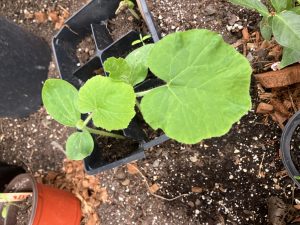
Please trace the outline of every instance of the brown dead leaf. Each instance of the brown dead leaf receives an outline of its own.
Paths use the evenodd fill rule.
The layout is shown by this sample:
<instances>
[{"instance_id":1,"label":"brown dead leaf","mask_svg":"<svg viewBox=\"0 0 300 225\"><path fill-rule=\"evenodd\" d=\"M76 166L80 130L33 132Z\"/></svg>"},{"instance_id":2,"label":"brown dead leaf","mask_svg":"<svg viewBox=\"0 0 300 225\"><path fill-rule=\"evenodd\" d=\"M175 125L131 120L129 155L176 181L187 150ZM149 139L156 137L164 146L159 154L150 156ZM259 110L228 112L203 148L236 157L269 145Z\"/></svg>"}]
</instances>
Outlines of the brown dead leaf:
<instances>
[{"instance_id":1,"label":"brown dead leaf","mask_svg":"<svg viewBox=\"0 0 300 225\"><path fill-rule=\"evenodd\" d=\"M256 113L261 113L263 114L272 112L274 108L271 104L269 104L261 102L261 104L260 102L256 110Z\"/></svg>"},{"instance_id":2,"label":"brown dead leaf","mask_svg":"<svg viewBox=\"0 0 300 225\"><path fill-rule=\"evenodd\" d=\"M192 187L192 192L195 193L202 193L203 191L204 190L200 187Z\"/></svg>"},{"instance_id":3,"label":"brown dead leaf","mask_svg":"<svg viewBox=\"0 0 300 225\"><path fill-rule=\"evenodd\" d=\"M47 22L47 16L45 12L38 11L40 12L36 12L34 13L34 17L37 23L39 23L39 24Z\"/></svg>"},{"instance_id":4,"label":"brown dead leaf","mask_svg":"<svg viewBox=\"0 0 300 225\"><path fill-rule=\"evenodd\" d=\"M272 98L270 101L270 103L274 108L274 109L280 113L284 116L289 116L290 114L290 112L288 110L280 100Z\"/></svg>"},{"instance_id":5,"label":"brown dead leaf","mask_svg":"<svg viewBox=\"0 0 300 225\"><path fill-rule=\"evenodd\" d=\"M57 22L55 24L54 29L57 30L61 29L64 25L65 19L61 16L59 16L59 18Z\"/></svg>"},{"instance_id":6,"label":"brown dead leaf","mask_svg":"<svg viewBox=\"0 0 300 225\"><path fill-rule=\"evenodd\" d=\"M243 38L245 41L249 41L250 37L248 30L247 26L246 28L245 26L242 31Z\"/></svg>"},{"instance_id":7,"label":"brown dead leaf","mask_svg":"<svg viewBox=\"0 0 300 225\"><path fill-rule=\"evenodd\" d=\"M138 173L137 164L135 163L131 163L127 164L127 169L129 174L134 175Z\"/></svg>"},{"instance_id":8,"label":"brown dead leaf","mask_svg":"<svg viewBox=\"0 0 300 225\"><path fill-rule=\"evenodd\" d=\"M149 190L152 194L156 192L160 189L159 185L155 183L155 184L152 185L149 189Z\"/></svg>"},{"instance_id":9,"label":"brown dead leaf","mask_svg":"<svg viewBox=\"0 0 300 225\"><path fill-rule=\"evenodd\" d=\"M58 12L54 11L52 11L48 13L48 20L54 23L57 23L59 20Z\"/></svg>"},{"instance_id":10,"label":"brown dead leaf","mask_svg":"<svg viewBox=\"0 0 300 225\"><path fill-rule=\"evenodd\" d=\"M298 210L300 210L300 205L294 205L293 207Z\"/></svg>"},{"instance_id":11,"label":"brown dead leaf","mask_svg":"<svg viewBox=\"0 0 300 225\"><path fill-rule=\"evenodd\" d=\"M99 200L103 202L107 202L108 200L108 194L106 188L102 188L101 190L102 190L99 197Z\"/></svg>"}]
</instances>

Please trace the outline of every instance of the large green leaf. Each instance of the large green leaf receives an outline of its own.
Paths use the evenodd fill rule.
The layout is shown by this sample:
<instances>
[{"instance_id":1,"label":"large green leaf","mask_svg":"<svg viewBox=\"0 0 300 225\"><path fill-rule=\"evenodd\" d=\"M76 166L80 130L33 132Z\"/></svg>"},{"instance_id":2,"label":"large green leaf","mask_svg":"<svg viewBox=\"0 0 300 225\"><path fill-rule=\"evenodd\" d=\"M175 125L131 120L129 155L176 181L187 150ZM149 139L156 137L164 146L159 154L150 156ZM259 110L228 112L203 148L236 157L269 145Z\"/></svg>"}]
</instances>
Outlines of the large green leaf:
<instances>
[{"instance_id":1,"label":"large green leaf","mask_svg":"<svg viewBox=\"0 0 300 225\"><path fill-rule=\"evenodd\" d=\"M287 0L287 9L290 9L295 7L295 0Z\"/></svg>"},{"instance_id":2,"label":"large green leaf","mask_svg":"<svg viewBox=\"0 0 300 225\"><path fill-rule=\"evenodd\" d=\"M222 135L229 131L233 123L238 121L251 107L251 101L249 93L251 68L247 60L233 48L224 42L219 34L205 30L191 30L189 31L175 33L167 36L157 43L149 54L149 59L148 64L151 71L157 76L166 82L167 84L157 88L153 89L143 97L141 104L141 109L144 119L152 128L156 129L160 128L171 138L184 143L196 143L204 139Z\"/></svg>"},{"instance_id":3,"label":"large green leaf","mask_svg":"<svg viewBox=\"0 0 300 225\"><path fill-rule=\"evenodd\" d=\"M286 9L288 5L288 1L286 0L271 0L271 2L276 11L276 12L280 12Z\"/></svg>"},{"instance_id":4,"label":"large green leaf","mask_svg":"<svg viewBox=\"0 0 300 225\"><path fill-rule=\"evenodd\" d=\"M300 61L300 51L294 50L295 49L284 48L283 51L282 61L280 63L280 68L283 68L287 66L295 63Z\"/></svg>"},{"instance_id":5,"label":"large green leaf","mask_svg":"<svg viewBox=\"0 0 300 225\"><path fill-rule=\"evenodd\" d=\"M294 12L299 15L300 15L300 6L296 6L298 7L295 7L291 9L290 10Z\"/></svg>"},{"instance_id":6,"label":"large green leaf","mask_svg":"<svg viewBox=\"0 0 300 225\"><path fill-rule=\"evenodd\" d=\"M264 16L268 16L269 14L267 7L262 3L258 0L228 0L234 4L240 5L247 8L252 9L253 9L257 10L260 14Z\"/></svg>"},{"instance_id":7,"label":"large green leaf","mask_svg":"<svg viewBox=\"0 0 300 225\"><path fill-rule=\"evenodd\" d=\"M43 103L48 113L56 120L60 123L64 125L72 127L76 127L76 124L80 118L81 115L77 108L76 103L78 96L78 92L75 87L63 80L59 79L48 79L45 83L42 90L42 97Z\"/></svg>"},{"instance_id":8,"label":"large green leaf","mask_svg":"<svg viewBox=\"0 0 300 225\"><path fill-rule=\"evenodd\" d=\"M107 130L116 130L126 128L133 117L134 117L135 113L134 107L135 103L135 94L132 86L123 82L114 81L114 80L108 77L99 76L95 76L87 81L83 87L79 91L78 106L81 113L86 113L90 112L93 113L92 119L94 123L97 127L101 127Z\"/></svg>"},{"instance_id":9,"label":"large green leaf","mask_svg":"<svg viewBox=\"0 0 300 225\"><path fill-rule=\"evenodd\" d=\"M68 159L73 160L81 160L90 155L93 150L94 146L94 142L92 137L90 133L86 131L81 131L83 132L76 132L71 135L68 139L66 145L66 155Z\"/></svg>"},{"instance_id":10,"label":"large green leaf","mask_svg":"<svg viewBox=\"0 0 300 225\"><path fill-rule=\"evenodd\" d=\"M265 40L269 41L271 39L272 35L272 17L263 17L263 18L260 23L260 30L262 35Z\"/></svg>"},{"instance_id":11,"label":"large green leaf","mask_svg":"<svg viewBox=\"0 0 300 225\"><path fill-rule=\"evenodd\" d=\"M300 16L293 12L288 11L284 11L279 14L276 14L273 18L272 26L273 34L276 40L280 45L296 50L300 51Z\"/></svg>"}]
</instances>

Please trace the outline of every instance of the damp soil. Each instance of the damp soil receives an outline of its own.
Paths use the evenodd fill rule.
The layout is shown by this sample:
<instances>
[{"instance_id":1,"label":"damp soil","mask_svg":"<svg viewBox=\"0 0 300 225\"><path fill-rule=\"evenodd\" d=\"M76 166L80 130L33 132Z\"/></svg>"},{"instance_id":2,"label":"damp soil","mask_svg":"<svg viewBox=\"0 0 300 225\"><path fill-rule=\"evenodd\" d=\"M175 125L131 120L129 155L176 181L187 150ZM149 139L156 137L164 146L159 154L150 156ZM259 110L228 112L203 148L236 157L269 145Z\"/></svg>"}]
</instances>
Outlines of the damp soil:
<instances>
[{"instance_id":1,"label":"damp soil","mask_svg":"<svg viewBox=\"0 0 300 225\"><path fill-rule=\"evenodd\" d=\"M131 31L137 31L141 33L147 33L147 29L145 24L142 19L138 20L132 16L132 15L129 10L124 10L122 11L116 15L116 17L108 21L108 28L112 37L113 40L115 41L119 39ZM136 9L135 10L136 12L140 12Z\"/></svg>"},{"instance_id":2,"label":"damp soil","mask_svg":"<svg viewBox=\"0 0 300 225\"><path fill-rule=\"evenodd\" d=\"M138 142L128 138L124 139L106 138L101 138L103 137L99 138L98 138L96 143L101 153L103 161L110 163L114 162L118 160L123 159L129 156L138 150L139 146Z\"/></svg>"},{"instance_id":3,"label":"damp soil","mask_svg":"<svg viewBox=\"0 0 300 225\"><path fill-rule=\"evenodd\" d=\"M31 196L27 198L25 198L27 199L17 204L18 209L16 217L16 225L27 225L29 224L32 208L32 198Z\"/></svg>"},{"instance_id":4,"label":"damp soil","mask_svg":"<svg viewBox=\"0 0 300 225\"><path fill-rule=\"evenodd\" d=\"M92 36L87 36L78 44L76 52L76 55L79 61L79 64L76 66L82 66L85 64L95 55L96 47L95 43Z\"/></svg>"}]
</instances>

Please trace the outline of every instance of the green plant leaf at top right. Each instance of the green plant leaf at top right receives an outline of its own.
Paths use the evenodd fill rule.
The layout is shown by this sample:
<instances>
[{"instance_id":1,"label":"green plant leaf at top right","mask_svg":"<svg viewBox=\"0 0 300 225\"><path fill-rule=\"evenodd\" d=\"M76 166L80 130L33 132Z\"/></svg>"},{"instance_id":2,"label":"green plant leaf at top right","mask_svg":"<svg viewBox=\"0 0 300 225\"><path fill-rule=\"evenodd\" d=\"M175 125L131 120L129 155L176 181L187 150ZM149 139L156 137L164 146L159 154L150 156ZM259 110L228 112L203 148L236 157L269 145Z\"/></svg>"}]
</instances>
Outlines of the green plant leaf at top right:
<instances>
[{"instance_id":1,"label":"green plant leaf at top right","mask_svg":"<svg viewBox=\"0 0 300 225\"><path fill-rule=\"evenodd\" d=\"M268 8L262 3L258 0L229 0L231 3L239 5L250 9L254 9L256 10L262 15L267 17L269 15Z\"/></svg>"},{"instance_id":2,"label":"green plant leaf at top right","mask_svg":"<svg viewBox=\"0 0 300 225\"><path fill-rule=\"evenodd\" d=\"M299 15L294 12L286 11L284 11L280 13L273 16L272 26L273 34L277 42L281 45L288 48L293 49L297 51L300 51L300 15Z\"/></svg>"},{"instance_id":3,"label":"green plant leaf at top right","mask_svg":"<svg viewBox=\"0 0 300 225\"><path fill-rule=\"evenodd\" d=\"M286 9L288 4L288 0L271 0L271 3L274 8L275 8L276 12L280 12Z\"/></svg>"}]
</instances>

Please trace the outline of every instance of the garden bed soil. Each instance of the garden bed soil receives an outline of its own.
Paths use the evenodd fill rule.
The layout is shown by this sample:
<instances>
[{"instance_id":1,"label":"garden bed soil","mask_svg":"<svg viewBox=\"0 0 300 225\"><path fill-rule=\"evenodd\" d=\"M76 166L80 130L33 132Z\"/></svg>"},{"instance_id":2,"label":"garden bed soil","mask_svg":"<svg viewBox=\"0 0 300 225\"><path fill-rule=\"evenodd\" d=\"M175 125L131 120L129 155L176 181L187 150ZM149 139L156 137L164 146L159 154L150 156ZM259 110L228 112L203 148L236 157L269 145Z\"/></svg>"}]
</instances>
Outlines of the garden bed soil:
<instances>
[{"instance_id":1,"label":"garden bed soil","mask_svg":"<svg viewBox=\"0 0 300 225\"><path fill-rule=\"evenodd\" d=\"M96 142L97 145L101 151L103 161L111 163L118 160L123 159L127 157L131 154L138 150L139 144L139 143L131 139L127 139L123 140L124 139L107 138L99 137Z\"/></svg>"},{"instance_id":2,"label":"garden bed soil","mask_svg":"<svg viewBox=\"0 0 300 225\"><path fill-rule=\"evenodd\" d=\"M187 225L222 224L231 225L267 224L268 206L268 198L275 195L281 198L286 202L290 202L294 193L292 181L288 177L281 162L279 154L279 139L282 131L270 118L253 113L259 103L257 86L253 80L251 87L253 107L251 111L238 123L233 126L230 132L222 137L206 140L196 145L184 145L171 141L146 151L146 158L137 162L138 172L134 173L124 166L102 173L100 186L107 189L108 201L98 206L98 213L101 219L101 224L156 224ZM25 119L0 119L1 130L0 137L0 160L8 163L22 165L32 172L41 170L47 173L51 170L59 171L62 167L63 156L62 150L69 130L59 125L46 114L45 110L41 109L36 113ZM163 35L176 31L194 28L206 28L219 32L228 43L232 44L242 37L240 26L248 26L249 34L258 29L259 15L232 5L226 1L189 0L184 2L177 0L147 0L148 4ZM49 41L55 32L50 22L38 24L29 19L25 19L24 14L19 12L28 8L34 11L39 11L52 5L46 1L14 1L4 0L0 8L0 14L11 19ZM60 3L72 13L86 1L61 0ZM58 76L53 62L48 76L53 77ZM152 193L147 189L151 187Z\"/></svg>"},{"instance_id":3,"label":"garden bed soil","mask_svg":"<svg viewBox=\"0 0 300 225\"><path fill-rule=\"evenodd\" d=\"M19 209L17 213L16 219L17 221L16 225L28 225L29 223L30 218L32 209L32 197L30 196L23 201L19 203L17 203L17 205Z\"/></svg>"}]
</instances>

